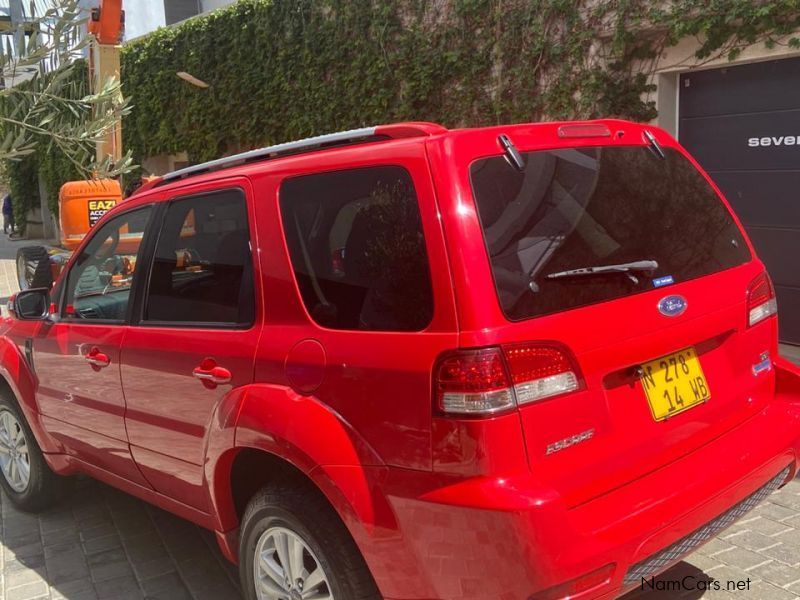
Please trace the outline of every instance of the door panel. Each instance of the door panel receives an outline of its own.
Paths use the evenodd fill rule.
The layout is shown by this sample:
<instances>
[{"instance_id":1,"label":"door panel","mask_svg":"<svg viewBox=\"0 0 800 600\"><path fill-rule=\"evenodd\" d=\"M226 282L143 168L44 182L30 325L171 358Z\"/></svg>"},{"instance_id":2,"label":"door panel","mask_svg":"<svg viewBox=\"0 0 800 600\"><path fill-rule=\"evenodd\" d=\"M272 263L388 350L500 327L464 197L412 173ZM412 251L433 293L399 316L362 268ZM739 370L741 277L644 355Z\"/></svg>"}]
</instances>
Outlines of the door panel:
<instances>
[{"instance_id":1,"label":"door panel","mask_svg":"<svg viewBox=\"0 0 800 600\"><path fill-rule=\"evenodd\" d=\"M415 469L431 469L431 373L438 354L458 345L452 282L444 248L444 240L424 146L416 139L386 148L376 144L285 160L255 181L261 202L257 203L262 239L261 262L268 294L265 330L258 347L256 380L286 387L312 395L357 432L386 464ZM297 349L322 346L324 353L306 355Z\"/></svg>"},{"instance_id":2,"label":"door panel","mask_svg":"<svg viewBox=\"0 0 800 600\"><path fill-rule=\"evenodd\" d=\"M122 376L128 408L126 415L127 432L134 458L153 487L164 494L201 509L206 508L206 493L202 490L206 435L215 410L226 394L237 387L251 382L257 335L255 330L235 332L214 330L143 327L134 327L127 333L122 354ZM230 370L231 383L213 386L193 376L193 372L207 357L213 357L218 365Z\"/></svg>"},{"instance_id":3,"label":"door panel","mask_svg":"<svg viewBox=\"0 0 800 600\"><path fill-rule=\"evenodd\" d=\"M34 353L36 369L39 379L37 398L42 414L52 418L48 420L48 430L77 455L121 476L141 484L146 484L132 461L125 433L124 416L125 404L120 383L119 351L124 329L117 325L87 325L70 322L61 322L42 329L39 336L34 339ZM86 356L95 347L110 358L108 367L95 367L87 362Z\"/></svg>"},{"instance_id":4,"label":"door panel","mask_svg":"<svg viewBox=\"0 0 800 600\"><path fill-rule=\"evenodd\" d=\"M126 424L132 454L147 479L156 490L190 506L208 511L208 497L203 486L203 470L207 432L217 407L229 391L252 382L254 357L259 330L256 326L251 250L248 242L252 238L243 189L247 182L239 180L239 186L218 192L203 190L172 200L167 207L149 275L148 287L137 324L131 326L123 342L121 376L127 405Z\"/></svg>"},{"instance_id":5,"label":"door panel","mask_svg":"<svg viewBox=\"0 0 800 600\"><path fill-rule=\"evenodd\" d=\"M71 452L85 460L139 484L146 485L130 454L124 422L125 403L120 380L120 347L126 330L124 322L131 299L131 291L140 271L136 266L145 227L152 211L150 206L120 214L101 226L78 254L65 278L60 320L44 323L33 339L34 362L39 380L37 399L42 413L48 417L48 428Z\"/></svg>"}]
</instances>

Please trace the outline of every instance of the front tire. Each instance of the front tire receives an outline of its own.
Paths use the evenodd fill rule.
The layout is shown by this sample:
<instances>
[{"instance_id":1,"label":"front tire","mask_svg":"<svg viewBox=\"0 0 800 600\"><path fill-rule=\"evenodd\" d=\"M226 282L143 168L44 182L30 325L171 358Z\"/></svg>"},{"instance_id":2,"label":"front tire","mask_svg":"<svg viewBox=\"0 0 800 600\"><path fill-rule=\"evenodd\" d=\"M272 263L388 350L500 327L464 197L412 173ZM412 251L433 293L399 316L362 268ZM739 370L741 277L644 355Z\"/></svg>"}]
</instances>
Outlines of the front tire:
<instances>
[{"instance_id":1,"label":"front tire","mask_svg":"<svg viewBox=\"0 0 800 600\"><path fill-rule=\"evenodd\" d=\"M321 600L380 600L381 596L363 559L351 536L330 506L315 491L279 484L262 488L251 500L242 519L239 554L240 560L240 576L244 597L248 600L303 600L310 598Z\"/></svg>"},{"instance_id":2,"label":"front tire","mask_svg":"<svg viewBox=\"0 0 800 600\"><path fill-rule=\"evenodd\" d=\"M8 392L0 392L0 485L8 498L20 509L29 512L38 512L50 506L60 499L67 479L52 472L47 464L27 422L15 400L8 397Z\"/></svg>"}]
</instances>

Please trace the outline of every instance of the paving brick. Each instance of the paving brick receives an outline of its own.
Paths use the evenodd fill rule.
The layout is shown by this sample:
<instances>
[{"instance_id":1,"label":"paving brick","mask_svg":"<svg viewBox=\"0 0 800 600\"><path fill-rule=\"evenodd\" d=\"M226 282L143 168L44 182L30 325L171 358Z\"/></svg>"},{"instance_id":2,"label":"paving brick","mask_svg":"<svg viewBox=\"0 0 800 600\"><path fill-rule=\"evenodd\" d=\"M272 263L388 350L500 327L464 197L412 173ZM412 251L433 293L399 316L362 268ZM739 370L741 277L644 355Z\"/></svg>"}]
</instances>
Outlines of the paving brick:
<instances>
[{"instance_id":1,"label":"paving brick","mask_svg":"<svg viewBox=\"0 0 800 600\"><path fill-rule=\"evenodd\" d=\"M88 578L81 579L58 584L51 587L50 592L53 600L96 600L97 598L93 582Z\"/></svg>"},{"instance_id":2,"label":"paving brick","mask_svg":"<svg viewBox=\"0 0 800 600\"><path fill-rule=\"evenodd\" d=\"M779 541L799 547L800 547L800 529L792 527L792 528L775 536L775 539Z\"/></svg>"},{"instance_id":3,"label":"paving brick","mask_svg":"<svg viewBox=\"0 0 800 600\"><path fill-rule=\"evenodd\" d=\"M44 582L45 580L42 573L40 571L33 569L15 569L6 572L4 579L5 579L5 585L10 589L35 583Z\"/></svg>"},{"instance_id":4,"label":"paving brick","mask_svg":"<svg viewBox=\"0 0 800 600\"><path fill-rule=\"evenodd\" d=\"M724 540L741 548L757 551L775 545L779 542L773 538L758 532L747 530L725 538Z\"/></svg>"},{"instance_id":5,"label":"paving brick","mask_svg":"<svg viewBox=\"0 0 800 600\"><path fill-rule=\"evenodd\" d=\"M162 575L139 582L148 600L193 600L186 586L178 574L173 572Z\"/></svg>"},{"instance_id":6,"label":"paving brick","mask_svg":"<svg viewBox=\"0 0 800 600\"><path fill-rule=\"evenodd\" d=\"M129 576L133 578L133 570L126 556L120 551L115 550L86 557L92 580L97 582Z\"/></svg>"},{"instance_id":7,"label":"paving brick","mask_svg":"<svg viewBox=\"0 0 800 600\"><path fill-rule=\"evenodd\" d=\"M55 585L83 579L89 577L89 572L85 557L80 551L79 547L76 545L72 551L60 552L46 558L47 575L47 579L50 585Z\"/></svg>"},{"instance_id":8,"label":"paving brick","mask_svg":"<svg viewBox=\"0 0 800 600\"><path fill-rule=\"evenodd\" d=\"M98 600L142 600L144 596L135 578L131 575L106 580L95 584Z\"/></svg>"},{"instance_id":9,"label":"paving brick","mask_svg":"<svg viewBox=\"0 0 800 600\"><path fill-rule=\"evenodd\" d=\"M683 562L703 572L706 572L721 565L720 560L703 554L694 553L684 558Z\"/></svg>"},{"instance_id":10,"label":"paving brick","mask_svg":"<svg viewBox=\"0 0 800 600\"><path fill-rule=\"evenodd\" d=\"M800 549L796 546L780 543L779 545L761 551L764 555L791 566L797 566L800 561Z\"/></svg>"},{"instance_id":11,"label":"paving brick","mask_svg":"<svg viewBox=\"0 0 800 600\"><path fill-rule=\"evenodd\" d=\"M173 564L170 559L157 558L148 560L140 562L132 562L132 566L137 579L141 581L155 577L164 575L176 572Z\"/></svg>"},{"instance_id":12,"label":"paving brick","mask_svg":"<svg viewBox=\"0 0 800 600\"><path fill-rule=\"evenodd\" d=\"M49 596L49 589L47 584L43 582L36 582L12 588L10 587L5 590L6 600L32 600L47 597Z\"/></svg>"},{"instance_id":13,"label":"paving brick","mask_svg":"<svg viewBox=\"0 0 800 600\"><path fill-rule=\"evenodd\" d=\"M766 517L759 517L748 524L748 528L753 531L769 536L773 536L793 529L789 524L776 521Z\"/></svg>"},{"instance_id":14,"label":"paving brick","mask_svg":"<svg viewBox=\"0 0 800 600\"><path fill-rule=\"evenodd\" d=\"M120 549L122 546L119 536L115 533L114 534L101 537L93 538L84 542L83 547L85 554L90 555L105 552L115 549Z\"/></svg>"},{"instance_id":15,"label":"paving brick","mask_svg":"<svg viewBox=\"0 0 800 600\"><path fill-rule=\"evenodd\" d=\"M784 587L796 582L800 582L800 571L795 567L791 567L777 561L772 562L756 567L749 572L772 584L780 587Z\"/></svg>"},{"instance_id":16,"label":"paving brick","mask_svg":"<svg viewBox=\"0 0 800 600\"><path fill-rule=\"evenodd\" d=\"M750 569L767 562L771 560L762 554L738 547L720 554L714 557L723 563L729 565L745 570Z\"/></svg>"},{"instance_id":17,"label":"paving brick","mask_svg":"<svg viewBox=\"0 0 800 600\"><path fill-rule=\"evenodd\" d=\"M798 597L792 592L771 584L765 581L754 583L746 593L742 592L742 597L748 600L794 600Z\"/></svg>"},{"instance_id":18,"label":"paving brick","mask_svg":"<svg viewBox=\"0 0 800 600\"><path fill-rule=\"evenodd\" d=\"M697 551L697 553L709 556L714 556L717 554L732 550L735 546L728 542L719 538L715 538L702 546Z\"/></svg>"},{"instance_id":19,"label":"paving brick","mask_svg":"<svg viewBox=\"0 0 800 600\"><path fill-rule=\"evenodd\" d=\"M800 495L782 490L780 490L770 497L771 502L795 510L800 510Z\"/></svg>"},{"instance_id":20,"label":"paving brick","mask_svg":"<svg viewBox=\"0 0 800 600\"><path fill-rule=\"evenodd\" d=\"M796 526L800 526L800 514L795 510L768 501L763 503L753 511L754 513L760 516L772 519L773 520L782 522L788 519L798 519Z\"/></svg>"}]
</instances>

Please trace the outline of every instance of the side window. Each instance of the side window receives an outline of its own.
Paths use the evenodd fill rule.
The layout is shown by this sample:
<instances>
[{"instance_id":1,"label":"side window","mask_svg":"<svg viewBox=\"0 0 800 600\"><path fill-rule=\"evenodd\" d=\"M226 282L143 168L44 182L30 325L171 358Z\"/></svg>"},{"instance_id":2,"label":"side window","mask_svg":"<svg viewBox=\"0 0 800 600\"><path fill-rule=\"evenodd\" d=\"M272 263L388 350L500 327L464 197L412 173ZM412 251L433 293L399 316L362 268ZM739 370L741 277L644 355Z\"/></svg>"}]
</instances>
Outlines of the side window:
<instances>
[{"instance_id":1,"label":"side window","mask_svg":"<svg viewBox=\"0 0 800 600\"><path fill-rule=\"evenodd\" d=\"M121 321L125 319L134 278L139 270L137 264L145 227L153 207L145 207L122 214L112 219L95 232L71 268L66 281L65 300L62 313L64 317L90 320Z\"/></svg>"},{"instance_id":2,"label":"side window","mask_svg":"<svg viewBox=\"0 0 800 600\"><path fill-rule=\"evenodd\" d=\"M312 318L320 325L336 329L398 331L420 331L429 324L433 313L433 301L428 262L418 203L411 177L405 169L397 166L382 166L302 176L286 180L280 189L280 203L283 226L292 264L304 303Z\"/></svg>"},{"instance_id":3,"label":"side window","mask_svg":"<svg viewBox=\"0 0 800 600\"><path fill-rule=\"evenodd\" d=\"M242 190L232 189L172 201L168 207L156 247L144 310L144 320L151 322L237 326L252 324L254 317L254 299L253 276L246 200Z\"/></svg>"}]
</instances>

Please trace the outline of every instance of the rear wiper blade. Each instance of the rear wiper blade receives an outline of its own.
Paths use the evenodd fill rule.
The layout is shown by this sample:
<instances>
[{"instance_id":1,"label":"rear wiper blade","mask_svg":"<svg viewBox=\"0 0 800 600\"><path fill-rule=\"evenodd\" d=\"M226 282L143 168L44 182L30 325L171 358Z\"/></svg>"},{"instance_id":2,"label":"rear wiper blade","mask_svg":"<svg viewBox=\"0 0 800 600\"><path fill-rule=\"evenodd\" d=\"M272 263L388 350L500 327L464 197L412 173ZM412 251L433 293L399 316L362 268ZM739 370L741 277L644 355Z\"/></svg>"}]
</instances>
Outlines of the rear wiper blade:
<instances>
[{"instance_id":1,"label":"rear wiper blade","mask_svg":"<svg viewBox=\"0 0 800 600\"><path fill-rule=\"evenodd\" d=\"M637 272L653 273L659 266L655 260L640 260L627 263L604 265L567 270L551 273L546 275L546 279L554 279L580 277L608 273L621 273L626 274L633 283L638 283L639 280L632 273Z\"/></svg>"}]
</instances>

